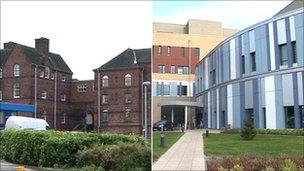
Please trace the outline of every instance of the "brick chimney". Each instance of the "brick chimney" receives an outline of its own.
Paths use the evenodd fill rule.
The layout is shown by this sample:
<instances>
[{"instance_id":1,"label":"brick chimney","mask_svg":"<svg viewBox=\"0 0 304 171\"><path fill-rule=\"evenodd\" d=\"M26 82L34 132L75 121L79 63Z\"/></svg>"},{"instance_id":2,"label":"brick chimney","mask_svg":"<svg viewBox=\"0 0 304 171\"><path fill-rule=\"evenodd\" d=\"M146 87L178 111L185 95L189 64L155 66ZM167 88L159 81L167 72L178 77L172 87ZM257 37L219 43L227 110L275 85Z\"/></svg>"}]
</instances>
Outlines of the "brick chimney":
<instances>
[{"instance_id":1,"label":"brick chimney","mask_svg":"<svg viewBox=\"0 0 304 171\"><path fill-rule=\"evenodd\" d=\"M42 38L36 39L35 40L35 48L40 50L41 51L45 54L49 53L49 39L41 37Z\"/></svg>"}]
</instances>

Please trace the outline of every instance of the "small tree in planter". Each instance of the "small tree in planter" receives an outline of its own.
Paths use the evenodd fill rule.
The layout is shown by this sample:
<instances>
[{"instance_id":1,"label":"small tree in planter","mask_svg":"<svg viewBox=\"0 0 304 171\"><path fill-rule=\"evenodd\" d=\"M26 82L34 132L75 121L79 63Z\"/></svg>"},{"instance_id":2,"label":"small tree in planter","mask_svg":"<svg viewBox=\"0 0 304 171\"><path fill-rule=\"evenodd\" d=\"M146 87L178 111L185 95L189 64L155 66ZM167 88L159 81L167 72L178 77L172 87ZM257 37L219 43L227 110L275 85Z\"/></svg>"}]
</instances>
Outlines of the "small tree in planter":
<instances>
[{"instance_id":1,"label":"small tree in planter","mask_svg":"<svg viewBox=\"0 0 304 171\"><path fill-rule=\"evenodd\" d=\"M241 136L243 140L251 140L256 136L257 132L254 128L253 120L250 118L248 118L245 124L245 128L243 128L241 132Z\"/></svg>"}]
</instances>

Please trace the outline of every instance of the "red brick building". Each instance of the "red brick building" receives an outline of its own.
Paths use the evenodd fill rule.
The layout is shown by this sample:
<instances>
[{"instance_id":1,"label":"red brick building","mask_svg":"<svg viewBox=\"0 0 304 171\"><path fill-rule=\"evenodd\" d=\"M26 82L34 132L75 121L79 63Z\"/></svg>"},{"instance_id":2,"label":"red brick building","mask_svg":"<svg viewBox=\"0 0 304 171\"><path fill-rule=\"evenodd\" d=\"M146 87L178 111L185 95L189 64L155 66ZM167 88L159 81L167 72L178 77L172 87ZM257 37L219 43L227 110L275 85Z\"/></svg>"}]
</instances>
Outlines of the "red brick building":
<instances>
[{"instance_id":1,"label":"red brick building","mask_svg":"<svg viewBox=\"0 0 304 171\"><path fill-rule=\"evenodd\" d=\"M136 50L128 49L123 52L111 60L109 62L94 70L95 74L95 86L98 93L96 93L97 99L95 102L96 111L93 119L98 121L94 123L94 130L111 131L129 133L141 133L144 126L144 121L143 117L144 113L144 91L143 82L151 81L151 49L140 49ZM150 84L147 88L147 103L148 123L150 126L151 94L151 87Z\"/></svg>"},{"instance_id":2,"label":"red brick building","mask_svg":"<svg viewBox=\"0 0 304 171\"><path fill-rule=\"evenodd\" d=\"M151 61L150 56L150 49L134 50L128 49L119 56L113 59L101 67L95 70L95 80L82 80L72 79L72 72L60 55L49 52L49 40L45 38L35 39L35 48L22 45L13 42L5 43L0 55L0 101L7 102L25 104L31 104L35 106L35 113L30 113L20 112L13 115L17 115L41 118L45 118L52 128L70 130L83 130L84 126L88 130L98 130L98 124L101 124L99 131L111 131L127 133L141 133L142 111L142 81L151 80L150 65ZM99 87L100 93L102 97L97 93L98 84L101 85L102 77L99 78L100 83L98 83L98 73L104 77L105 73L108 77L108 87ZM107 121L98 122L99 112L108 110L108 117ZM127 72L131 78L131 86L124 86L124 80ZM126 95L131 99L131 102L124 101ZM125 113L126 109L129 112L127 117L123 117ZM137 57L125 55L131 53ZM107 96L107 104L104 100L106 94ZM99 111L97 106L101 106ZM98 100L101 99L100 104ZM137 61L135 64L134 59Z\"/></svg>"}]
</instances>

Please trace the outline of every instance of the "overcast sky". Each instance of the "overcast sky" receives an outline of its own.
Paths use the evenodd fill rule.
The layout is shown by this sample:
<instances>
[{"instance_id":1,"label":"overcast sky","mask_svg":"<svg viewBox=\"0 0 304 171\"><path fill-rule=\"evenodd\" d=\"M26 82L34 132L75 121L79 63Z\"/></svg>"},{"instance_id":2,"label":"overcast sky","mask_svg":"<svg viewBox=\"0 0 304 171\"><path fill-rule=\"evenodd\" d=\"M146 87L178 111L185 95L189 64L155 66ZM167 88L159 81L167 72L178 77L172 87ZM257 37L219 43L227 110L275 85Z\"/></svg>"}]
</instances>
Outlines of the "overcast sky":
<instances>
[{"instance_id":1,"label":"overcast sky","mask_svg":"<svg viewBox=\"0 0 304 171\"><path fill-rule=\"evenodd\" d=\"M272 16L281 9L291 2L289 1L222 1L128 1L127 2L121 1L108 2L104 1L51 1L47 2L29 1L1 1L1 30L0 37L1 49L4 42L12 41L34 47L34 38L45 37L50 39L50 51L61 55L74 73L74 78L83 79L93 79L93 74L92 70L102 65L120 53L127 48L147 48L152 46L152 21L168 22L186 24L189 18L221 21L224 27L230 28L241 29L266 19Z\"/></svg>"},{"instance_id":2,"label":"overcast sky","mask_svg":"<svg viewBox=\"0 0 304 171\"><path fill-rule=\"evenodd\" d=\"M292 1L286 1L280 0L282 1L153 1L153 9L154 21L159 22L165 22L182 24L186 24L189 18L196 19L209 20L220 21L224 27L229 28L239 29L240 30L259 22L267 19L271 17L291 2Z\"/></svg>"},{"instance_id":3,"label":"overcast sky","mask_svg":"<svg viewBox=\"0 0 304 171\"><path fill-rule=\"evenodd\" d=\"M147 48L151 47L152 41L152 2L148 1L129 2L117 1L112 2L98 1L92 1L88 2L82 1L69 1L61 2L57 1L41 2L35 1L21 2L15 1L11 2L5 1L1 1L1 49L4 42L13 41L22 44L34 47L34 38L45 37L50 39L50 51L60 54L74 73L73 77L80 79L93 79L94 75L92 70L102 65L129 47L134 49L139 48Z\"/></svg>"}]
</instances>

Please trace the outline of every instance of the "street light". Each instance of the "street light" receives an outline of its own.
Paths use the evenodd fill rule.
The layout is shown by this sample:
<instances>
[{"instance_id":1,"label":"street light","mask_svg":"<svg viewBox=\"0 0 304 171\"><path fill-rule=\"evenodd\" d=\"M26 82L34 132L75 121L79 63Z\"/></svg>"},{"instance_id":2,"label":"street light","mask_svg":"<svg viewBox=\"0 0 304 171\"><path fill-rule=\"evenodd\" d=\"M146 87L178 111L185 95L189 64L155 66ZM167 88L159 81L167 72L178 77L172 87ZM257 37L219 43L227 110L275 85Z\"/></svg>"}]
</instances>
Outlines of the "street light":
<instances>
[{"instance_id":1,"label":"street light","mask_svg":"<svg viewBox=\"0 0 304 171\"><path fill-rule=\"evenodd\" d=\"M147 86L151 84L149 81L146 81L141 84L144 86L144 136L146 142L147 140Z\"/></svg>"}]
</instances>

